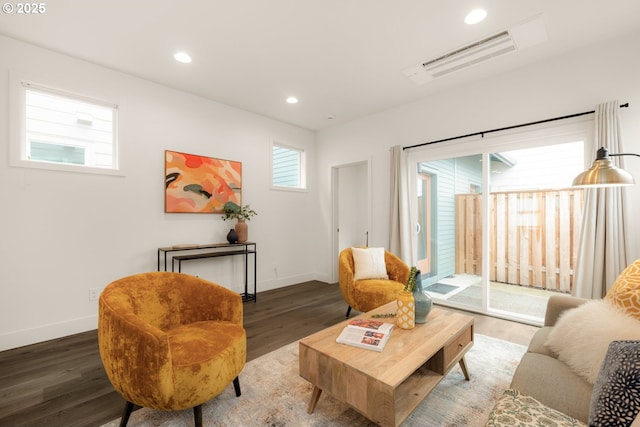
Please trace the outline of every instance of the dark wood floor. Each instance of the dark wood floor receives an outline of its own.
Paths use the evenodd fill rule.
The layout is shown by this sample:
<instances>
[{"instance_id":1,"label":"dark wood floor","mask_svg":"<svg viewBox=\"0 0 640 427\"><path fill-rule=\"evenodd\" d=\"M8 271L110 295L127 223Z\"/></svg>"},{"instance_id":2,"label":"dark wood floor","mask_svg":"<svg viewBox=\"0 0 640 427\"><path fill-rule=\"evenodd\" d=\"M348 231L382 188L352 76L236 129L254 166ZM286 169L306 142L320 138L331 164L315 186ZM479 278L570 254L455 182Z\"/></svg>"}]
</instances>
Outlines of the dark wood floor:
<instances>
[{"instance_id":1,"label":"dark wood floor","mask_svg":"<svg viewBox=\"0 0 640 427\"><path fill-rule=\"evenodd\" d=\"M96 330L16 349L0 352L0 427L27 427L69 427L98 426L120 416L125 401L113 390L105 374L99 357ZM346 308L337 285L313 281L257 294L258 302L244 304L244 323L248 340L247 360L251 360L344 319ZM527 344L536 327L476 315L475 332L523 344Z\"/></svg>"}]
</instances>

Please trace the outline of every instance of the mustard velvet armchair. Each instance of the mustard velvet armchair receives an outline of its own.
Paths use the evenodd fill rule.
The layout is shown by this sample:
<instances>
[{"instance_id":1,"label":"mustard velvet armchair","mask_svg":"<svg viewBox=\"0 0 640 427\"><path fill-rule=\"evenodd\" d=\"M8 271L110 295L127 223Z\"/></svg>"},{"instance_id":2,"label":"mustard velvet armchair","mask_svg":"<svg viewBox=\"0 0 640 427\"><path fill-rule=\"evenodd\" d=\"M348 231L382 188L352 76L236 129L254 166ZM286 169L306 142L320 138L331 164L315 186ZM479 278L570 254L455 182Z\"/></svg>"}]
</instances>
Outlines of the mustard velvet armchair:
<instances>
[{"instance_id":1,"label":"mustard velvet armchair","mask_svg":"<svg viewBox=\"0 0 640 427\"><path fill-rule=\"evenodd\" d=\"M202 426L201 405L219 394L233 381L237 397L241 394L238 376L246 361L246 335L243 325L243 307L240 295L214 283L193 276L177 273L160 272L138 274L117 280L106 286L99 298L98 336L100 355L109 380L126 401L120 426L125 427L134 405L167 411L174 411L194 408L195 426Z\"/></svg>"},{"instance_id":2,"label":"mustard velvet armchair","mask_svg":"<svg viewBox=\"0 0 640 427\"><path fill-rule=\"evenodd\" d=\"M397 298L397 294L403 289L409 275L410 269L408 265L395 255L385 250L384 256L386 268L389 279L376 279L354 280L355 267L351 248L345 248L339 255L339 284L342 295L345 301L349 305L345 316L348 318L352 308L361 312L367 312L394 300Z\"/></svg>"}]
</instances>

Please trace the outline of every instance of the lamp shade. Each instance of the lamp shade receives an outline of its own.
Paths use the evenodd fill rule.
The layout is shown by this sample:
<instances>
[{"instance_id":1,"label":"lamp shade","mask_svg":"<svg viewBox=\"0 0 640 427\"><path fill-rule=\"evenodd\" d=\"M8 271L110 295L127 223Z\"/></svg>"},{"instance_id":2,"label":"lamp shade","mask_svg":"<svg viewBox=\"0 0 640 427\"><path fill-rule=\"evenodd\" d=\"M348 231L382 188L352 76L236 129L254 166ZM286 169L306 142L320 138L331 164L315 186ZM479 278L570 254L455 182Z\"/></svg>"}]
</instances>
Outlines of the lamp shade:
<instances>
[{"instance_id":1,"label":"lamp shade","mask_svg":"<svg viewBox=\"0 0 640 427\"><path fill-rule=\"evenodd\" d=\"M606 149L602 148L597 152L597 157L590 168L576 176L573 181L573 186L582 187L612 187L634 185L635 181L632 175L623 169L616 167L612 162Z\"/></svg>"}]
</instances>

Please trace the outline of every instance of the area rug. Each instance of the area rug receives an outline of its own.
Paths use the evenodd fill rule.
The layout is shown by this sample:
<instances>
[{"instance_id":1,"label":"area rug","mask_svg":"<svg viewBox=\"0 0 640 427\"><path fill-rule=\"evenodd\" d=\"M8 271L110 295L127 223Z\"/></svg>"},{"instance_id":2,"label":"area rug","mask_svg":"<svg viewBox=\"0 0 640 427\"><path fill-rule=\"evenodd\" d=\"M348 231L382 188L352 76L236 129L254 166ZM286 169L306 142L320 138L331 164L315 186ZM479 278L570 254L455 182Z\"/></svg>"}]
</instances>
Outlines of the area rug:
<instances>
[{"instance_id":1,"label":"area rug","mask_svg":"<svg viewBox=\"0 0 640 427\"><path fill-rule=\"evenodd\" d=\"M323 393L313 414L307 414L307 406L313 387L298 374L298 342L294 342L248 363L240 375L242 395L236 398L232 384L220 395L203 406L203 424L207 427L249 427L258 426L281 427L371 427L376 426L350 407ZM493 405L508 386L516 367L527 347L477 334L474 344L465 357L471 380L466 382L458 364L403 423L402 427L479 426L483 426ZM133 413L128 423L129 427L157 426L166 427L193 427L193 410L170 413L143 408ZM117 427L120 420L115 420L102 427Z\"/></svg>"}]
</instances>

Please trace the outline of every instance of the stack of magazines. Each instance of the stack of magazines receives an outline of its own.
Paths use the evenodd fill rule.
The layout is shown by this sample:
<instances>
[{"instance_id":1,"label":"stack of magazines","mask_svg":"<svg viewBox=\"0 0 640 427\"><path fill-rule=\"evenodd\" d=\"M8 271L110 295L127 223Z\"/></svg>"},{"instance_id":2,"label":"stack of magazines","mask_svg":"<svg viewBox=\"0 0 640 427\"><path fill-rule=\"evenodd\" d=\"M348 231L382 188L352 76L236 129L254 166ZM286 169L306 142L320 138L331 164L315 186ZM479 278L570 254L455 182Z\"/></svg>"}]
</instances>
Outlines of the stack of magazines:
<instances>
[{"instance_id":1,"label":"stack of magazines","mask_svg":"<svg viewBox=\"0 0 640 427\"><path fill-rule=\"evenodd\" d=\"M389 338L394 327L394 323L387 323L370 319L354 319L345 327L336 340L336 342L351 345L357 347L381 352L385 346Z\"/></svg>"}]
</instances>

